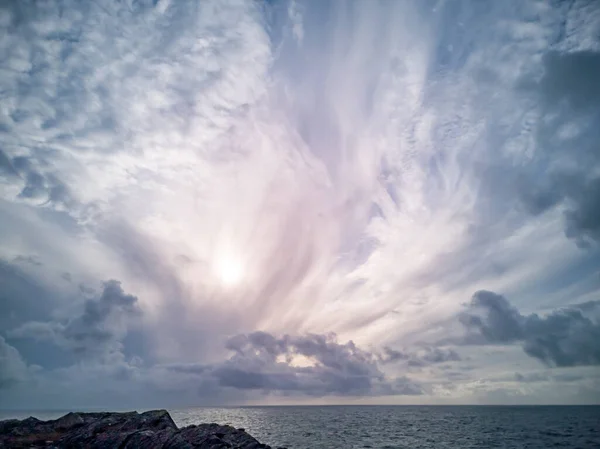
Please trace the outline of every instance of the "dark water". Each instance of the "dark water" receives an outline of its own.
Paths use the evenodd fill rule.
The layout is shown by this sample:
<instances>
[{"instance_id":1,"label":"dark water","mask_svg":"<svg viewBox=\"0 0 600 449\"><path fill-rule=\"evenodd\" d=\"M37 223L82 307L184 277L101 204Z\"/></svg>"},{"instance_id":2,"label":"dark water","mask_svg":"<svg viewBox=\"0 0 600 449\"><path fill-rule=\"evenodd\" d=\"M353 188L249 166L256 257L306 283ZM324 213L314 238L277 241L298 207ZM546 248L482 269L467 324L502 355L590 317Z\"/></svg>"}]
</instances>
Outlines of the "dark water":
<instances>
[{"instance_id":1,"label":"dark water","mask_svg":"<svg viewBox=\"0 0 600 449\"><path fill-rule=\"evenodd\" d=\"M260 407L238 408L206 408L179 410L172 410L171 414L179 426L203 422L217 422L244 428L262 442L274 447L283 446L290 449L321 448L399 448L600 448L600 406L439 406L332 406L328 407Z\"/></svg>"}]
</instances>

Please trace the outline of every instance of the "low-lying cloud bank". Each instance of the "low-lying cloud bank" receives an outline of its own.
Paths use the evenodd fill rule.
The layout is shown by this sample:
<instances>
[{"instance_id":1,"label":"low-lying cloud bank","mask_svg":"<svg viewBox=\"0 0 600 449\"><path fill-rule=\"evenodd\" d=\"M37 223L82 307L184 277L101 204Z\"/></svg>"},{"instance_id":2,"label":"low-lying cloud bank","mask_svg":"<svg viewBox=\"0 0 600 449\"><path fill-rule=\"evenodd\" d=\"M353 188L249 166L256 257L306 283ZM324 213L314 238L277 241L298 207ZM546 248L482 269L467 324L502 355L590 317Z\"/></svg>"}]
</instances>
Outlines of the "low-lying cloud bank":
<instances>
[{"instance_id":1,"label":"low-lying cloud bank","mask_svg":"<svg viewBox=\"0 0 600 449\"><path fill-rule=\"evenodd\" d=\"M94 297L88 297L72 318L49 321L29 321L7 332L12 341L50 344L64 353L70 353L76 362L54 370L45 370L25 363L18 351L3 338L0 342L0 389L37 384L42 377L60 376L63 380L84 374L89 377L89 391L96 391L95 379L104 375L105 380L135 382L160 391L188 390L201 397L210 389L213 395L228 397L227 390L239 391L238 400L254 393L318 397L335 396L353 396L420 395L425 392L419 383L404 376L387 376L379 366L388 361L393 350L387 348L386 356L360 348L353 342L340 343L335 334L321 335L316 334L276 336L262 331L236 335L228 339L222 349L230 353L223 361L210 364L202 363L152 363L137 356L129 357L126 345L128 332L134 329L142 313L137 297L126 293L118 281L112 280L103 283L103 291ZM423 358L423 362L435 361L437 354L430 349Z\"/></svg>"},{"instance_id":2,"label":"low-lying cloud bank","mask_svg":"<svg viewBox=\"0 0 600 449\"><path fill-rule=\"evenodd\" d=\"M209 373L217 379L220 386L248 390L260 390L267 392L299 393L314 396L325 396L329 395L346 396L417 395L424 393L422 387L417 383L405 377L386 377L379 367L377 355L358 347L351 341L343 344L339 343L335 335L322 335L310 334L302 336L285 335L280 338L265 332L255 332L236 336L227 341L226 348L234 352L232 356L221 364L205 367L198 367L200 372Z\"/></svg>"}]
</instances>

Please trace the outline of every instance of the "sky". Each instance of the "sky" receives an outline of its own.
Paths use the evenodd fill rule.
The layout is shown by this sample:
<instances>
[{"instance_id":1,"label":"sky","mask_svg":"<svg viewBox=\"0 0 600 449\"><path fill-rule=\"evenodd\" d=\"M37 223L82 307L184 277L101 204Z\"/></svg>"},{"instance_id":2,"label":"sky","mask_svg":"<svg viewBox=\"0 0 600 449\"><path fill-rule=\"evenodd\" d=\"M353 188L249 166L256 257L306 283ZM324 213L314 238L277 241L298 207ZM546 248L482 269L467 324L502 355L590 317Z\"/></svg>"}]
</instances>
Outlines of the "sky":
<instances>
[{"instance_id":1,"label":"sky","mask_svg":"<svg viewBox=\"0 0 600 449\"><path fill-rule=\"evenodd\" d=\"M0 6L0 409L172 407L255 404L600 404L600 45L600 4L596 1L467 0L379 1L144 0L46 1L13 0Z\"/></svg>"}]
</instances>

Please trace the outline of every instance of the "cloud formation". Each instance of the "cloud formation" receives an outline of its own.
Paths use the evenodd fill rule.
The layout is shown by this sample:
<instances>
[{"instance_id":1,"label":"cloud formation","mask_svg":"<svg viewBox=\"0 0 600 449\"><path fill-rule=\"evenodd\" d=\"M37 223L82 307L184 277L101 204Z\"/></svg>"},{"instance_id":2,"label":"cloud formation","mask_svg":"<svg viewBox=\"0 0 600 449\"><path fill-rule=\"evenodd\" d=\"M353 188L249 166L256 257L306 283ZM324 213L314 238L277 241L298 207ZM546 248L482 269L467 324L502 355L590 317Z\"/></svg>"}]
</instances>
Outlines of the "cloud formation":
<instances>
[{"instance_id":1,"label":"cloud formation","mask_svg":"<svg viewBox=\"0 0 600 449\"><path fill-rule=\"evenodd\" d=\"M351 341L344 344L339 343L334 335L317 335L295 336L285 335L279 338L265 332L256 332L246 335L239 335L229 339L225 347L235 352L234 356L213 371L221 386L244 389L272 391L295 392L316 396L337 395L369 396L392 395L418 395L424 393L419 384L404 377L388 379L379 368L376 355L359 348Z\"/></svg>"},{"instance_id":2,"label":"cloud formation","mask_svg":"<svg viewBox=\"0 0 600 449\"><path fill-rule=\"evenodd\" d=\"M379 357L382 363L386 364L391 363L395 363L401 361L407 362L408 366L417 367L426 366L430 364L461 361L462 360L458 353L453 348L446 348L426 346L416 351L402 351L388 347L384 347L382 353Z\"/></svg>"},{"instance_id":3,"label":"cloud formation","mask_svg":"<svg viewBox=\"0 0 600 449\"><path fill-rule=\"evenodd\" d=\"M474 295L465 312L460 315L460 321L470 332L465 341L466 343L485 344L521 342L524 350L528 355L537 359L548 365L561 367L593 365L600 365L600 301L590 302L583 307L567 306L543 316L537 314L523 315L502 296L489 291L478 291ZM584 315L582 308L589 312Z\"/></svg>"},{"instance_id":4,"label":"cloud formation","mask_svg":"<svg viewBox=\"0 0 600 449\"><path fill-rule=\"evenodd\" d=\"M137 297L125 293L122 288L120 282L112 279L104 283L101 295L96 298L87 299L84 303L81 313L65 322L57 321L42 322L34 321L24 323L8 333L13 338L30 338L35 340L52 342L60 347L88 356L118 351L120 347L121 341L126 334L128 321L140 314L140 310L137 306Z\"/></svg>"},{"instance_id":5,"label":"cloud formation","mask_svg":"<svg viewBox=\"0 0 600 449\"><path fill-rule=\"evenodd\" d=\"M517 367L540 360L551 366L596 365L597 302L600 289L599 205L599 4L582 0L549 3L532 0L509 0L482 6L476 1L410 2L288 0L122 1L25 1L3 3L0 12L0 130L0 330L10 378L27 380L6 383L4 406L29 404L39 409L51 405L139 403L150 397L175 404L252 402L360 396L362 402L484 401L494 378L513 378ZM501 344L507 347L450 344L461 311L472 342ZM519 299L514 304L481 294L465 312L463 298L484 287ZM584 375L571 388L599 388ZM536 390L526 401L546 396ZM571 400L566 391L556 402Z\"/></svg>"},{"instance_id":6,"label":"cloud formation","mask_svg":"<svg viewBox=\"0 0 600 449\"><path fill-rule=\"evenodd\" d=\"M541 105L545 107L546 117L540 128L540 141L543 145L542 149L550 158L546 162L548 172L546 176L539 178L531 177L523 184L520 194L529 210L536 215L558 206L563 210L566 236L576 241L581 247L588 247L600 239L600 219L598 212L600 201L600 180L596 170L589 170L590 167L597 167L600 160L600 147L598 143L598 130L592 125L600 119L600 112L597 107L600 97L600 90L595 81L600 75L600 51L583 50L565 53L554 51L547 52L543 59L543 75L539 83ZM557 163L568 147L571 154L571 162L566 164Z\"/></svg>"},{"instance_id":7,"label":"cloud formation","mask_svg":"<svg viewBox=\"0 0 600 449\"><path fill-rule=\"evenodd\" d=\"M15 384L24 380L28 373L28 368L17 350L6 342L4 338L0 336L0 390L9 388Z\"/></svg>"}]
</instances>

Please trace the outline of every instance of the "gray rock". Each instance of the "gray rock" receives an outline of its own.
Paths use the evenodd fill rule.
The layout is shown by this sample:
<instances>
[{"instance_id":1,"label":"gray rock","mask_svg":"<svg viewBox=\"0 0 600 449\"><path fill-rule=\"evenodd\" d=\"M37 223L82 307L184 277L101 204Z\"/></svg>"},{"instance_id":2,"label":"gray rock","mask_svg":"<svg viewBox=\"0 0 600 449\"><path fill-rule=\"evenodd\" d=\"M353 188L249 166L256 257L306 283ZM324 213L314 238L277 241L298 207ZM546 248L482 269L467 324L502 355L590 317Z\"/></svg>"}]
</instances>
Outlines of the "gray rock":
<instances>
[{"instance_id":1,"label":"gray rock","mask_svg":"<svg viewBox=\"0 0 600 449\"><path fill-rule=\"evenodd\" d=\"M179 449L270 449L270 447L259 442L243 430L239 430L232 427L215 424L192 425L179 430L166 410L156 410L140 414L136 412L116 413L70 413L56 420L42 421L32 417L22 420L10 420L0 421L0 448L47 448L66 449L83 447L93 449L121 448L125 449L146 448Z\"/></svg>"}]
</instances>

